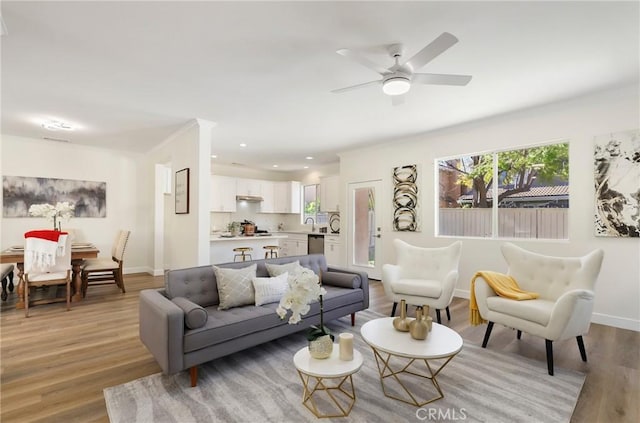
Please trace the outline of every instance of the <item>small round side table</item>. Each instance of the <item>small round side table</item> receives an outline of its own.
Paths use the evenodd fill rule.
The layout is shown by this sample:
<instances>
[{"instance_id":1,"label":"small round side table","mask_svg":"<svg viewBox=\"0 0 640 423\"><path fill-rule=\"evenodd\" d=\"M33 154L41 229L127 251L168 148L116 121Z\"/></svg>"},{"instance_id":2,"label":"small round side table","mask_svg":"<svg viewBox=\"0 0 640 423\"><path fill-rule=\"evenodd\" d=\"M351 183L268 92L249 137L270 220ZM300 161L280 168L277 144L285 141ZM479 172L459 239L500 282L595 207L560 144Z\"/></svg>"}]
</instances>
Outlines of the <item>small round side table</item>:
<instances>
[{"instance_id":1,"label":"small round side table","mask_svg":"<svg viewBox=\"0 0 640 423\"><path fill-rule=\"evenodd\" d=\"M354 349L353 360L345 361L339 359L339 345L334 343L331 356L326 359L316 359L310 356L308 347L303 348L296 353L293 360L303 385L303 404L318 418L337 417L347 417L355 403L356 398L352 375L360 369L363 363L363 357L359 351ZM320 397L332 406L330 410L320 411L314 397ZM343 401L337 401L339 395Z\"/></svg>"}]
</instances>

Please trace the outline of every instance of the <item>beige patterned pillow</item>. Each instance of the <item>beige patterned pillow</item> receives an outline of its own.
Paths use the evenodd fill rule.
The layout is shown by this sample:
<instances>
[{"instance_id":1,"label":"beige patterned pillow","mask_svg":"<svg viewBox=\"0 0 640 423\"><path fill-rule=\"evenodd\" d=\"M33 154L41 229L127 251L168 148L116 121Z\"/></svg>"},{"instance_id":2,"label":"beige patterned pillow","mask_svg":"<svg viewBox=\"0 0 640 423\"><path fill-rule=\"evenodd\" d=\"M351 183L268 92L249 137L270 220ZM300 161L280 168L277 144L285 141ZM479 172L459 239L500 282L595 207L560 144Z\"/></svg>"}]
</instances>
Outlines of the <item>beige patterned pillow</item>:
<instances>
[{"instance_id":1,"label":"beige patterned pillow","mask_svg":"<svg viewBox=\"0 0 640 423\"><path fill-rule=\"evenodd\" d=\"M265 267L266 267L269 274L272 277L278 276L284 273L288 273L288 279L289 285L291 285L291 281L295 279L304 268L305 267L301 266L299 260L284 264L277 264L265 263Z\"/></svg>"},{"instance_id":2,"label":"beige patterned pillow","mask_svg":"<svg viewBox=\"0 0 640 423\"><path fill-rule=\"evenodd\" d=\"M240 269L213 267L216 277L219 296L219 304L218 309L223 310L243 305L254 304L255 300L255 295L252 280L256 277L257 263Z\"/></svg>"}]
</instances>

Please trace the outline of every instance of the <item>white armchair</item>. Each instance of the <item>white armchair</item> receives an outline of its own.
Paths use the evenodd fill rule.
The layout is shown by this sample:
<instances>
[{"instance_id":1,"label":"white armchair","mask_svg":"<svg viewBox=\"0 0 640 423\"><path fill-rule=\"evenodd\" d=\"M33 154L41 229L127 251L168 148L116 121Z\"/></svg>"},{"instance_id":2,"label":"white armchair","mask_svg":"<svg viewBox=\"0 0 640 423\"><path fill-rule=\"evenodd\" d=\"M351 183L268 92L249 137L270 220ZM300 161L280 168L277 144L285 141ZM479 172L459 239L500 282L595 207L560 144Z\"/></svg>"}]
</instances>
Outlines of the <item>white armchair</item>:
<instances>
[{"instance_id":1,"label":"white armchair","mask_svg":"<svg viewBox=\"0 0 640 423\"><path fill-rule=\"evenodd\" d=\"M488 322L482 346L486 348L494 323L498 323L517 330L517 338L520 339L522 332L545 338L548 372L553 376L553 342L576 337L582 360L587 361L582 335L587 333L590 325L594 299L594 286L598 276L603 258L603 251L598 249L582 257L552 257L531 252L510 243L506 243L500 248L509 267L508 272L523 290L539 293L538 299L518 301L498 296L482 277L478 277L475 282L475 293L478 309L482 318Z\"/></svg>"},{"instance_id":2,"label":"white armchair","mask_svg":"<svg viewBox=\"0 0 640 423\"><path fill-rule=\"evenodd\" d=\"M458 268L462 244L458 241L447 247L437 248L426 248L414 246L395 238L394 243L397 255L397 264L384 264L382 281L386 295L394 302L391 316L394 316L398 302L404 299L407 304L418 306L427 305L436 310L437 323L441 323L441 310L445 308L449 321L450 317L449 306L452 300L458 277Z\"/></svg>"}]
</instances>

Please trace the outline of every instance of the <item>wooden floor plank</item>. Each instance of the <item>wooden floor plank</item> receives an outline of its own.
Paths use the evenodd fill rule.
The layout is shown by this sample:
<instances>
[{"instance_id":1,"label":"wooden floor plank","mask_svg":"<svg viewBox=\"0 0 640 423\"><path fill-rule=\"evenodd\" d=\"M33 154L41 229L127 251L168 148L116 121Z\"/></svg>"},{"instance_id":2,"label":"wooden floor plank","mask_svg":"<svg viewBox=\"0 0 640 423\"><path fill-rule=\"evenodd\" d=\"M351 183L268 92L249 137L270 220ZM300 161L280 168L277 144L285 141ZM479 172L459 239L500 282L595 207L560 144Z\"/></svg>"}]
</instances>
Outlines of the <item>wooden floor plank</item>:
<instances>
[{"instance_id":1,"label":"wooden floor plank","mask_svg":"<svg viewBox=\"0 0 640 423\"><path fill-rule=\"evenodd\" d=\"M104 388L159 372L160 368L138 339L138 297L141 289L163 286L163 278L141 274L125 276L127 293L123 294L113 286L90 287L84 302L74 304L68 313L62 304L52 304L33 307L29 319L25 318L23 311L15 309L15 292L0 307L0 419L3 423L46 422L109 422L102 392ZM575 339L554 343L556 365L586 372L587 378L571 422L599 422L603 421L634 422L639 419L640 333L594 324L585 340L589 362L581 362ZM517 354L545 362L544 340L523 334L522 340L518 341L513 330L495 326L488 348ZM442 313L444 324L459 332L466 342L480 345L486 326L471 327L468 323L468 300L455 298L450 307L452 320L446 321L446 314ZM371 281L371 310L390 316L392 304L386 297L379 281Z\"/></svg>"}]
</instances>

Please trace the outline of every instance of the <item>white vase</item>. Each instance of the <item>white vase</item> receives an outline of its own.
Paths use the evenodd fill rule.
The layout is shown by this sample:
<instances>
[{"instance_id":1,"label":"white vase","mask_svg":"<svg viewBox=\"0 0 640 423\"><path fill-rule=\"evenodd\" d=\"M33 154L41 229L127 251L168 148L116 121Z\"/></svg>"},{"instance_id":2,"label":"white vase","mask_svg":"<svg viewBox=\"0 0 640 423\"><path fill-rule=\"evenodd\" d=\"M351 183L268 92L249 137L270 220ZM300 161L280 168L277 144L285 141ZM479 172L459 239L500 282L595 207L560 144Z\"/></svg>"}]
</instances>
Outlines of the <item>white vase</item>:
<instances>
[{"instance_id":1,"label":"white vase","mask_svg":"<svg viewBox=\"0 0 640 423\"><path fill-rule=\"evenodd\" d=\"M316 359L325 359L331 356L333 349L333 342L330 335L324 335L319 337L312 341L309 341L309 352L311 356Z\"/></svg>"}]
</instances>

